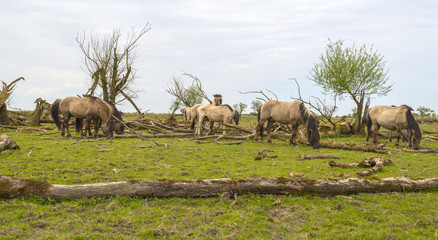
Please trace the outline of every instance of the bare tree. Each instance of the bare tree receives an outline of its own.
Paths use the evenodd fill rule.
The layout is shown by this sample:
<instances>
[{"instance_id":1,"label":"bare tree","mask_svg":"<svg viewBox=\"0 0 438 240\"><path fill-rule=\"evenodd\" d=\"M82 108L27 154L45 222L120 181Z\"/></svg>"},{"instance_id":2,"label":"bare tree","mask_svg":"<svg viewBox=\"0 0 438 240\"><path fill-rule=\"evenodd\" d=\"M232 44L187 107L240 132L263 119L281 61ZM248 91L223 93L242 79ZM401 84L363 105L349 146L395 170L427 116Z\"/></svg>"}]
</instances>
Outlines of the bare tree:
<instances>
[{"instance_id":1,"label":"bare tree","mask_svg":"<svg viewBox=\"0 0 438 240\"><path fill-rule=\"evenodd\" d=\"M116 104L125 100L129 101L134 107L139 114L141 111L135 103L133 99L137 98L136 91L132 87L136 74L136 70L133 66L135 62L136 56L135 49L138 47L139 39L151 29L148 22L137 34L133 28L127 38L126 42L122 47L121 40L122 34L119 29L114 29L112 33L103 37L92 35L87 40L85 32L82 36L76 35L76 41L84 55L84 59L82 68L91 78L91 85L88 91L85 95L100 95L104 100L109 100Z\"/></svg>"},{"instance_id":2,"label":"bare tree","mask_svg":"<svg viewBox=\"0 0 438 240\"><path fill-rule=\"evenodd\" d=\"M277 100L278 102L278 98L276 94L270 90L266 89L265 89L268 93L272 95L273 96L269 96L267 93L263 92L263 90L253 91L241 92L239 91L240 94L247 94L251 93L258 94L262 95L262 97L256 97L256 99L261 101L266 102L274 99L273 98L274 96L276 101Z\"/></svg>"},{"instance_id":3,"label":"bare tree","mask_svg":"<svg viewBox=\"0 0 438 240\"><path fill-rule=\"evenodd\" d=\"M312 99L316 100L316 102L312 102L310 99L307 101L303 99L301 95L300 86L298 82L295 78L291 78L290 80L294 80L297 86L297 88L298 98L292 97L290 99L297 100L306 104L312 109L313 109L318 112L322 119L328 123L331 124L333 129L337 128L336 127L336 122L334 122L333 117L333 116L337 109L336 102L336 96L334 96L334 105L330 105L326 103L326 101L314 96L311 96Z\"/></svg>"},{"instance_id":4,"label":"bare tree","mask_svg":"<svg viewBox=\"0 0 438 240\"><path fill-rule=\"evenodd\" d=\"M15 87L17 82L20 80L25 80L23 79L25 78L21 77L17 79L8 84L6 82L2 81L3 86L1 91L0 92L0 125L9 125L9 119L7 111L7 103Z\"/></svg>"}]
</instances>

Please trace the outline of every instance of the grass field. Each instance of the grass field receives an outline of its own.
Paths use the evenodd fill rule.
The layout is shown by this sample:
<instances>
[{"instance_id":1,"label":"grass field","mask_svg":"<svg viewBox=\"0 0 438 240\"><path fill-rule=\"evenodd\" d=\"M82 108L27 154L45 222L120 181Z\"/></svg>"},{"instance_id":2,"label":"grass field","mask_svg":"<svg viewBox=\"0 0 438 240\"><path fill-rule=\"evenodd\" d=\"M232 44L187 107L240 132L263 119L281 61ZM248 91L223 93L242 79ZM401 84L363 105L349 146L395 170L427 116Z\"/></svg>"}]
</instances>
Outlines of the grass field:
<instances>
[{"instance_id":1,"label":"grass field","mask_svg":"<svg viewBox=\"0 0 438 240\"><path fill-rule=\"evenodd\" d=\"M237 202L232 199L220 203L220 197L196 199L176 198L132 198L117 196L111 198L69 199L59 201L38 198L0 199L0 239L21 239L25 238L48 239L143 239L147 238L170 239L310 239L438 239L438 191L432 190L428 192L342 195L334 196L300 195L279 196L237 195ZM307 178L343 178L356 177L356 172L363 170L334 168L327 164L330 159L297 160L300 154L332 154L341 156L340 162L354 163L379 154L343 150L323 149L316 150L300 143L298 148L289 147L287 139L274 139L273 145L263 142L256 145L251 139L240 145L219 145L213 142L200 144L185 138L165 138L153 139L159 143L165 143L169 147L140 148L154 143L135 138L94 141L77 138L71 139L59 138L59 131L41 131L17 129L1 131L14 139L21 146L20 150L8 150L0 153L0 174L23 179L43 180L59 184L77 184L132 180L169 179L181 180L204 179L230 177L235 178L261 176L271 178L288 177L290 173L304 174ZM438 176L437 153L408 153L394 147L394 143L387 143L393 153L390 157L394 164L385 167L383 171L373 174L371 178L399 177L424 178ZM349 143L364 144L364 136L338 136L321 140ZM277 158L254 159L260 148L274 149ZM244 115L242 125L249 127L255 126L255 116ZM438 148L438 142L421 141L423 147ZM422 130L437 131L437 125L421 125ZM156 119L164 119L167 115L152 115Z\"/></svg>"}]
</instances>

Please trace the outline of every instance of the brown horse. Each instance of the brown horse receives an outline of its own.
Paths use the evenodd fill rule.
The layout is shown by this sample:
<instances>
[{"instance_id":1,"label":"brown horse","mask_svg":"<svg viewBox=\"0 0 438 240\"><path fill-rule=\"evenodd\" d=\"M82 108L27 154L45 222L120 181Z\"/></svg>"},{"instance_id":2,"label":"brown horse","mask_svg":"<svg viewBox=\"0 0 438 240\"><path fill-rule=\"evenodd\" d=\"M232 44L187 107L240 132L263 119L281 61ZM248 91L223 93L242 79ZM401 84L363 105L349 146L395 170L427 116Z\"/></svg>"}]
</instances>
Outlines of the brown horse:
<instances>
[{"instance_id":1,"label":"brown horse","mask_svg":"<svg viewBox=\"0 0 438 240\"><path fill-rule=\"evenodd\" d=\"M392 131L396 131L397 136L397 140L394 146L399 146L399 141L402 136L402 130L406 129L408 133L409 146L412 147L412 144L415 150L419 150L419 145L422 138L422 134L418 124L415 119L412 113L412 108L406 105L402 105L398 107L392 106L387 106L379 105L368 109L364 114L363 120L363 124L367 127L367 132L366 141L368 141L371 134L371 128L373 125L373 142L376 143L378 142L378 131L381 126L387 129Z\"/></svg>"},{"instance_id":2,"label":"brown horse","mask_svg":"<svg viewBox=\"0 0 438 240\"><path fill-rule=\"evenodd\" d=\"M195 136L200 136L201 132L201 128L205 119L208 119L210 124L210 128L206 135L208 135L211 131L215 122L226 123L230 123L233 119L237 126L239 122L240 114L236 110L227 105L216 106L208 104L198 106L197 112L198 118L198 125L195 131ZM225 135L226 133L224 130L223 134ZM194 122L192 122L193 126L194 128ZM226 128L223 124L223 128Z\"/></svg>"},{"instance_id":3,"label":"brown horse","mask_svg":"<svg viewBox=\"0 0 438 240\"><path fill-rule=\"evenodd\" d=\"M271 100L259 106L258 117L258 122L254 139L256 143L258 140L259 133L263 140L263 126L266 121L268 121L267 128L267 142L272 143L270 136L270 131L274 122L285 124L292 124L292 131L290 141L290 145L297 146L296 140L297 132L299 125L304 124L307 130L307 139L312 146L316 149L319 148L320 136L318 128L318 122L316 116L309 110L305 107L303 103L297 101L289 102L283 102Z\"/></svg>"},{"instance_id":4,"label":"brown horse","mask_svg":"<svg viewBox=\"0 0 438 240\"><path fill-rule=\"evenodd\" d=\"M122 122L123 121L122 117L120 113L113 103L109 100L103 100L108 106L111 109L113 118L115 117L114 126L113 132L115 130L116 134L120 135L124 133L124 128L125 128ZM98 136L98 131L102 125L102 121L98 118L97 118L95 119L94 120L94 136L91 132L91 120L93 119L86 120L84 121L89 121L85 123L86 128L82 134L82 136L86 136L88 132L89 137L93 135L96 139ZM76 125L81 128L83 124L77 122ZM76 121L80 121L83 122L82 119L77 118Z\"/></svg>"},{"instance_id":5,"label":"brown horse","mask_svg":"<svg viewBox=\"0 0 438 240\"><path fill-rule=\"evenodd\" d=\"M65 128L67 131L67 137L71 137L68 124L69 120L72 116L76 118L76 131L78 132L82 130L82 126L78 125L82 123L82 119L86 119L85 127L87 130L87 123L92 119L98 119L102 121L104 134L109 138L113 138L114 120L112 116L112 111L104 101L98 98L94 97L81 98L77 97L67 97L63 99L58 99L52 104L51 113L52 117L55 122L57 128L61 130L61 136L65 136ZM63 120L62 125L59 117L60 112L63 116Z\"/></svg>"}]
</instances>

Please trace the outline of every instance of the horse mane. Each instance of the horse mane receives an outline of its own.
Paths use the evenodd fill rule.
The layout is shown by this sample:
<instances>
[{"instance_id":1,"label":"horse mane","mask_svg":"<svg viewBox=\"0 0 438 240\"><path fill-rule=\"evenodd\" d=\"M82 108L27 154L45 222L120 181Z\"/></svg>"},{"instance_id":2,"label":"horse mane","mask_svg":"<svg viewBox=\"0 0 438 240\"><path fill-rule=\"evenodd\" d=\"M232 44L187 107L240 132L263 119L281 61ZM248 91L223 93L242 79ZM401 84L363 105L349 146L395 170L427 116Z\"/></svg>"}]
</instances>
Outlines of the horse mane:
<instances>
[{"instance_id":1,"label":"horse mane","mask_svg":"<svg viewBox=\"0 0 438 240\"><path fill-rule=\"evenodd\" d=\"M402 105L400 105L400 107L404 107L407 108L407 111L411 111L414 109L409 106L405 104Z\"/></svg>"},{"instance_id":2,"label":"horse mane","mask_svg":"<svg viewBox=\"0 0 438 240\"><path fill-rule=\"evenodd\" d=\"M313 113L305 107L304 103L300 103L299 110L299 112L306 126L307 130L307 137L309 142L315 147L316 144L319 144L320 137L318 127L317 120Z\"/></svg>"},{"instance_id":3,"label":"horse mane","mask_svg":"<svg viewBox=\"0 0 438 240\"><path fill-rule=\"evenodd\" d=\"M122 116L118 110L115 106L116 105L111 102L113 101L107 100L103 100L107 103L113 108L115 117L120 120L122 120Z\"/></svg>"},{"instance_id":4,"label":"horse mane","mask_svg":"<svg viewBox=\"0 0 438 240\"><path fill-rule=\"evenodd\" d=\"M220 106L227 106L230 111L233 112L234 110L231 106L227 104L224 104Z\"/></svg>"},{"instance_id":5,"label":"horse mane","mask_svg":"<svg viewBox=\"0 0 438 240\"><path fill-rule=\"evenodd\" d=\"M421 131L419 127L419 125L415 119L411 111L413 110L412 108L406 105L403 106L405 106L409 109L406 112L406 116L409 127L410 128L414 131L414 137L419 140L423 139L422 138L422 134Z\"/></svg>"}]
</instances>

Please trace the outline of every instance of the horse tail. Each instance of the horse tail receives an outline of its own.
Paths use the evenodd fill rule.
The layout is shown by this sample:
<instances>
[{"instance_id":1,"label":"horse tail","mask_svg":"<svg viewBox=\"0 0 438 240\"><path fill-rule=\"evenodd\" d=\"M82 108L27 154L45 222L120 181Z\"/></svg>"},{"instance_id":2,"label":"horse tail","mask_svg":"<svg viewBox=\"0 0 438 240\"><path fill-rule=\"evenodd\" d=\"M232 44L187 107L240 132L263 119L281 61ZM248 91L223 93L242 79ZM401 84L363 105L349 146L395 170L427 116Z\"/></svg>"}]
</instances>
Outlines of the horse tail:
<instances>
[{"instance_id":1,"label":"horse tail","mask_svg":"<svg viewBox=\"0 0 438 240\"><path fill-rule=\"evenodd\" d=\"M409 128L413 130L414 131L414 135L415 139L421 140L422 139L422 135L421 131L419 127L419 125L415 119L411 111L413 110L412 108L408 107L408 109L406 112L406 116Z\"/></svg>"},{"instance_id":2,"label":"horse tail","mask_svg":"<svg viewBox=\"0 0 438 240\"><path fill-rule=\"evenodd\" d=\"M76 118L75 120L76 132L79 133L80 133L83 127L83 119L79 118Z\"/></svg>"},{"instance_id":3,"label":"horse tail","mask_svg":"<svg viewBox=\"0 0 438 240\"><path fill-rule=\"evenodd\" d=\"M192 116L190 128L193 130L195 126L195 121L198 116L197 112L195 115L196 116Z\"/></svg>"},{"instance_id":4,"label":"horse tail","mask_svg":"<svg viewBox=\"0 0 438 240\"><path fill-rule=\"evenodd\" d=\"M56 125L58 130L62 129L61 128L61 122L59 118L59 105L61 101L61 99L57 99L52 105L51 110L51 114L52 118L54 121Z\"/></svg>"},{"instance_id":5,"label":"horse tail","mask_svg":"<svg viewBox=\"0 0 438 240\"><path fill-rule=\"evenodd\" d=\"M368 109L364 112L363 120L362 118L362 123L365 127L366 125L367 131L367 136L370 136L371 132L372 121L370 115L370 108Z\"/></svg>"},{"instance_id":6,"label":"horse tail","mask_svg":"<svg viewBox=\"0 0 438 240\"><path fill-rule=\"evenodd\" d=\"M233 118L236 125L240 124L239 123L240 117L240 113L238 111L234 110L234 114Z\"/></svg>"},{"instance_id":7,"label":"horse tail","mask_svg":"<svg viewBox=\"0 0 438 240\"><path fill-rule=\"evenodd\" d=\"M258 123L260 123L261 115L261 109L262 105L260 105L258 109L257 117ZM260 133L260 137L263 142L263 130L264 132L263 126L264 124L260 126L260 131L259 129Z\"/></svg>"}]
</instances>

